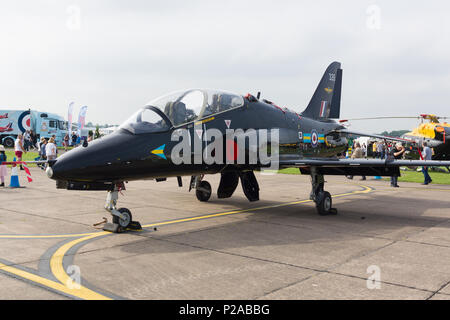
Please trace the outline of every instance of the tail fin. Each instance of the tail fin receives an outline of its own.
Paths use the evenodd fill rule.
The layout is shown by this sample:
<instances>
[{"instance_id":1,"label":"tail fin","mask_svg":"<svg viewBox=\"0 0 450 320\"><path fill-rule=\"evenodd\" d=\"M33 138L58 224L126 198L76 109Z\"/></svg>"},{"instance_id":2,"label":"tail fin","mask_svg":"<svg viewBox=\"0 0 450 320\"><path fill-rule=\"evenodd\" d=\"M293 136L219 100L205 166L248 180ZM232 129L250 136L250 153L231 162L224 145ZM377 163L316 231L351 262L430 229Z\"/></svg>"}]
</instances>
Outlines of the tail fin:
<instances>
[{"instance_id":1,"label":"tail fin","mask_svg":"<svg viewBox=\"0 0 450 320\"><path fill-rule=\"evenodd\" d=\"M303 116L315 119L326 119L330 118L337 119L340 117L340 105L342 81L342 73L341 64L338 62L334 62L327 68L310 102L302 115Z\"/></svg>"}]
</instances>

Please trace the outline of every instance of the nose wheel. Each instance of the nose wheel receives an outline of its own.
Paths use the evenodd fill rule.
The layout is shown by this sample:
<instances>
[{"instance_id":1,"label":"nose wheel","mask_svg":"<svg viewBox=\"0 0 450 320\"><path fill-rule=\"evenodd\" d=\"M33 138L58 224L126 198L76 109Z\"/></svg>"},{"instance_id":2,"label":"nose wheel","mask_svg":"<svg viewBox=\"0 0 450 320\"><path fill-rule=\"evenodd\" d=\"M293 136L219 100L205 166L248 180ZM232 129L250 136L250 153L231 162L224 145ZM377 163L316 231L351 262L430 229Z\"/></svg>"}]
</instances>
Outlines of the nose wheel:
<instances>
[{"instance_id":1,"label":"nose wheel","mask_svg":"<svg viewBox=\"0 0 450 320\"><path fill-rule=\"evenodd\" d=\"M198 176L192 176L191 178L189 190L190 191L193 189L197 190L196 191L196 196L199 201L203 202L207 202L210 198L212 193L212 189L210 183L206 181L203 181L203 179L204 175L200 175Z\"/></svg>"},{"instance_id":2,"label":"nose wheel","mask_svg":"<svg viewBox=\"0 0 450 320\"><path fill-rule=\"evenodd\" d=\"M111 213L112 217L112 223L106 223L103 228L103 230L112 232L117 233L123 232L128 229L135 230L141 230L142 228L139 222L132 220L132 215L130 209L124 208L116 209L118 198L119 192L125 189L124 185L125 184L122 183L115 185L114 190L108 192L108 193L105 205L105 210Z\"/></svg>"},{"instance_id":3,"label":"nose wheel","mask_svg":"<svg viewBox=\"0 0 450 320\"><path fill-rule=\"evenodd\" d=\"M124 229L128 228L128 227L132 221L132 215L130 210L126 208L121 208L117 210L121 215L122 216L119 216L113 215L113 223L116 224L117 224Z\"/></svg>"}]
</instances>

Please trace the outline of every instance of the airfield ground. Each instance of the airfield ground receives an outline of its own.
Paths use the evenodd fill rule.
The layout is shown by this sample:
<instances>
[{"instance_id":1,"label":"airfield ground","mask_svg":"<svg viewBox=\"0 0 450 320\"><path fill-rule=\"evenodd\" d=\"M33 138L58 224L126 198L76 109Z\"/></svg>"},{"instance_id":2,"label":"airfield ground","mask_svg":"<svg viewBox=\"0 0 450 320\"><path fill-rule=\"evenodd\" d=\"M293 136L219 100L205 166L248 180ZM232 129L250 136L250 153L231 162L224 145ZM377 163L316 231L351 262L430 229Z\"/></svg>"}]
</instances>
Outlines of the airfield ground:
<instances>
[{"instance_id":1,"label":"airfield ground","mask_svg":"<svg viewBox=\"0 0 450 320\"><path fill-rule=\"evenodd\" d=\"M232 199L219 200L214 194L209 203L198 203L194 194L187 192L187 177L181 190L174 179L160 183L152 181L130 182L119 200L119 206L131 208L134 218L146 226L145 231L113 234L94 229L92 225L110 215L103 208L106 192L72 192L56 189L54 182L46 178L40 169L32 168L33 183L28 184L22 172L20 180L25 189L0 189L0 299L65 299L70 298L93 299L111 298L116 299L450 299L450 186L434 185L425 187L418 184L402 183L400 189L391 189L386 181L350 181L340 177L327 177L326 189L334 195L334 205L339 211L339 215L322 217L316 214L314 204L309 201L310 181L309 176L287 175L258 175L262 200L256 203L248 203L239 187ZM368 269L380 271L381 289L367 289ZM218 185L218 176L206 177L215 189ZM81 288L71 281L69 275L76 280L79 269L81 277Z\"/></svg>"}]
</instances>

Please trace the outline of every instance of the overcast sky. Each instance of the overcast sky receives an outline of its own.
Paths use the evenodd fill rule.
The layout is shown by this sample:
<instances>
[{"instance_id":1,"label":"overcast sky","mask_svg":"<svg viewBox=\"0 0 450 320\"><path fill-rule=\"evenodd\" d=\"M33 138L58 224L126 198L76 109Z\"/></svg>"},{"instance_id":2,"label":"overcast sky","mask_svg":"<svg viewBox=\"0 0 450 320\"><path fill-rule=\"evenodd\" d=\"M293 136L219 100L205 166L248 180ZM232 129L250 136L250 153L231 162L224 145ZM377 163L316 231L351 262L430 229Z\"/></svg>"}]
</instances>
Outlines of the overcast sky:
<instances>
[{"instance_id":1,"label":"overcast sky","mask_svg":"<svg viewBox=\"0 0 450 320\"><path fill-rule=\"evenodd\" d=\"M344 70L341 118L377 116L415 116L426 112L450 117L450 74L450 3L446 1L239 1L156 1L152 0L40 1L0 1L0 108L25 107L67 116L67 104L75 100L75 119L81 105L88 105L87 122L119 124L147 102L168 92L193 87L217 88L243 94L261 91L263 97L297 111L302 111L308 103L326 67L333 61L340 61ZM350 128L372 133L390 129L407 129L417 125L418 120L354 122Z\"/></svg>"}]
</instances>

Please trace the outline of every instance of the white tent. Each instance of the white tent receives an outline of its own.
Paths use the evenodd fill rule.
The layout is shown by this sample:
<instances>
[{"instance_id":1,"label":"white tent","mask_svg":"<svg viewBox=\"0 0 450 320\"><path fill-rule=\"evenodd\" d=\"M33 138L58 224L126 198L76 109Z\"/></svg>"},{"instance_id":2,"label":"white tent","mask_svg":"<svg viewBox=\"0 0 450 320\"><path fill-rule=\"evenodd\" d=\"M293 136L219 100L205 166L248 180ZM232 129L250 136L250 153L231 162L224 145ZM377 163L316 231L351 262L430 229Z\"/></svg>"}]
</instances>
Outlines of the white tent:
<instances>
[{"instance_id":1,"label":"white tent","mask_svg":"<svg viewBox=\"0 0 450 320\"><path fill-rule=\"evenodd\" d=\"M111 126L113 127L104 128L100 128L99 131L101 135L107 135L112 133L118 129L118 126Z\"/></svg>"}]
</instances>

